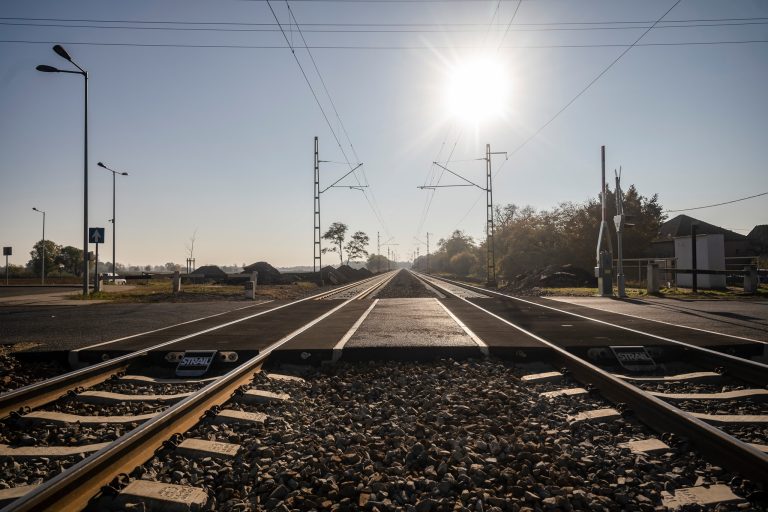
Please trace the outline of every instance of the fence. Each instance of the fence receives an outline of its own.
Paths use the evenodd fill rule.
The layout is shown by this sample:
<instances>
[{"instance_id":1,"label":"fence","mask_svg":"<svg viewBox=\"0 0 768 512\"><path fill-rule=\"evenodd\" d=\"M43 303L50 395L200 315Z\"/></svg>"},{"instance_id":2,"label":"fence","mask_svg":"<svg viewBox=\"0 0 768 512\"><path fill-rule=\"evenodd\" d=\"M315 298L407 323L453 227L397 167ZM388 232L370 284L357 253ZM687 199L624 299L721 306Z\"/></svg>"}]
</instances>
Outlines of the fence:
<instances>
[{"instance_id":1,"label":"fence","mask_svg":"<svg viewBox=\"0 0 768 512\"><path fill-rule=\"evenodd\" d=\"M683 269L677 268L677 258L632 258L623 260L623 268L626 286L645 288L647 284L647 269L649 263L656 263L659 267L661 283L668 288L677 289L677 273L692 273L692 269ZM725 257L725 270L709 270L697 269L697 274L726 274L726 284L733 285L742 285L745 273L744 268L748 266L758 267L758 256L744 256L742 257ZM766 270L760 270L759 274L762 278L768 273ZM614 260L614 272L618 265L618 260Z\"/></svg>"}]
</instances>

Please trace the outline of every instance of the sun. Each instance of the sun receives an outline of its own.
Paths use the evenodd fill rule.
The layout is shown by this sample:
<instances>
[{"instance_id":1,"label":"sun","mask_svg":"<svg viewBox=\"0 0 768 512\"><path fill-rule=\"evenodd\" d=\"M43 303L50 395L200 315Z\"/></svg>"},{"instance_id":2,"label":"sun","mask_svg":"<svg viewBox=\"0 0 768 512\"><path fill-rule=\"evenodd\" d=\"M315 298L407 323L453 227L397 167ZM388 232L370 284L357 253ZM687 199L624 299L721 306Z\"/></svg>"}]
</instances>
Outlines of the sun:
<instances>
[{"instance_id":1,"label":"sun","mask_svg":"<svg viewBox=\"0 0 768 512\"><path fill-rule=\"evenodd\" d=\"M502 116L506 110L506 105L510 88L508 73L502 62L491 57L476 57L455 64L450 68L444 94L445 104L451 116L465 122L480 123Z\"/></svg>"}]
</instances>

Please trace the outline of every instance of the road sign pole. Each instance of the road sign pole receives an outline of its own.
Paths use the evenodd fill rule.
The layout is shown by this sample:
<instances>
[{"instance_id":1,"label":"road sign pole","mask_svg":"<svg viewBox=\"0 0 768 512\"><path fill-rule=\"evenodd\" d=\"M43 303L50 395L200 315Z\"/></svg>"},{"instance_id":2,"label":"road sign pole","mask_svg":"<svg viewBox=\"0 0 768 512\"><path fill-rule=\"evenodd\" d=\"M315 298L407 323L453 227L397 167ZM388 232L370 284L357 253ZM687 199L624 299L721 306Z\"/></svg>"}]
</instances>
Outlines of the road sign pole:
<instances>
[{"instance_id":1,"label":"road sign pole","mask_svg":"<svg viewBox=\"0 0 768 512\"><path fill-rule=\"evenodd\" d=\"M10 285L9 284L9 266L8 257L13 254L12 253L12 247L8 246L4 247L3 248L3 254L5 257L5 262L6 286Z\"/></svg>"},{"instance_id":2,"label":"road sign pole","mask_svg":"<svg viewBox=\"0 0 768 512\"><path fill-rule=\"evenodd\" d=\"M97 242L96 246L95 257L94 281L94 292L100 292L99 274L98 270L99 254L99 245Z\"/></svg>"}]
</instances>

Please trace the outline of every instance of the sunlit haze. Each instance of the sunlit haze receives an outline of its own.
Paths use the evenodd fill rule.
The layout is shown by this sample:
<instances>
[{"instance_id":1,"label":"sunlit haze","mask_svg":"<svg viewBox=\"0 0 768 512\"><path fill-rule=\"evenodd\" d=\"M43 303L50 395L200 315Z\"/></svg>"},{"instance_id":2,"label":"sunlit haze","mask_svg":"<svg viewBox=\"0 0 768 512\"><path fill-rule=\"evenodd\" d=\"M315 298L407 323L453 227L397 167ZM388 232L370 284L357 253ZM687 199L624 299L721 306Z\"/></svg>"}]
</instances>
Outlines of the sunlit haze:
<instances>
[{"instance_id":1,"label":"sunlit haze","mask_svg":"<svg viewBox=\"0 0 768 512\"><path fill-rule=\"evenodd\" d=\"M60 43L89 74L89 226L107 228L102 257L111 258L112 175L96 162L130 175L116 177L117 262L134 265L184 263L194 234L196 264L240 265L264 260L278 267L313 264L313 210L314 136L319 137L320 185L326 188L361 162L361 167L322 194L322 230L337 221L370 235L369 252L375 253L377 238L402 261L425 252L428 232L431 248L457 228L482 241L485 231L485 194L475 187L419 188L460 182L432 162L438 162L477 184L485 180L485 146L510 155L493 157L493 199L499 205L512 203L545 209L598 196L601 146L606 146L609 177L621 165L625 188L634 183L643 196L656 194L666 210L702 207L768 191L768 41L768 1L683 0L665 15L675 0L494 1L228 1L4 0L0 14L0 246L13 246L12 264L25 265L41 233L42 216L31 207L46 211L46 238L62 245L83 245L83 80L81 75L35 71L38 64L75 69L51 49ZM745 234L757 224L768 224L768 194L749 200L686 212L698 219ZM323 263L339 263L332 254Z\"/></svg>"},{"instance_id":2,"label":"sunlit haze","mask_svg":"<svg viewBox=\"0 0 768 512\"><path fill-rule=\"evenodd\" d=\"M445 97L446 105L451 115L455 116L460 122L469 123L478 123L486 121L493 117L501 117L507 110L507 100L511 85L503 61L485 56L478 56L455 64L450 71L446 86Z\"/></svg>"}]
</instances>

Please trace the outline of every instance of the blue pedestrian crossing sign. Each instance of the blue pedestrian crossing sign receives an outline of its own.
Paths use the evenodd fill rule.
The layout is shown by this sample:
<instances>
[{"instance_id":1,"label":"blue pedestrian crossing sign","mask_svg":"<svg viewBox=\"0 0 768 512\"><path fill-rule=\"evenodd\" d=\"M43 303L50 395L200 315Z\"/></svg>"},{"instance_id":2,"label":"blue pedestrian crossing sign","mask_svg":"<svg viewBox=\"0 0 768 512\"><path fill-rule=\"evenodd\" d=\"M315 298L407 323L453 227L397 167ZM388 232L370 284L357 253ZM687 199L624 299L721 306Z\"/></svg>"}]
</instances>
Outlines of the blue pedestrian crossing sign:
<instances>
[{"instance_id":1,"label":"blue pedestrian crossing sign","mask_svg":"<svg viewBox=\"0 0 768 512\"><path fill-rule=\"evenodd\" d=\"M99 244L104 242L105 238L105 228L95 228L91 227L93 228L89 228L89 243Z\"/></svg>"}]
</instances>

